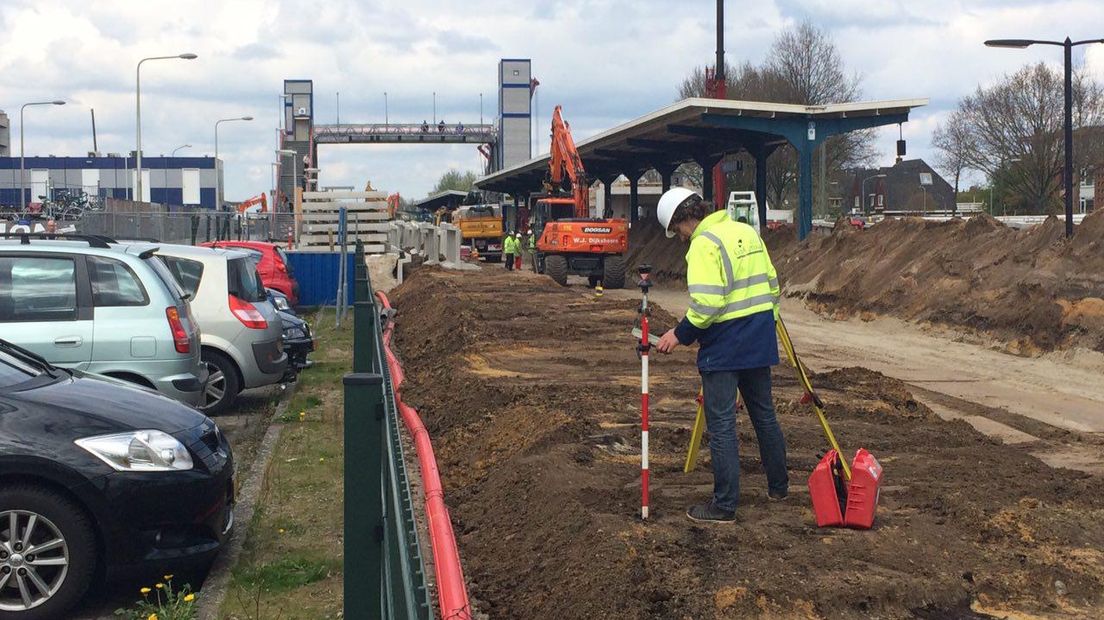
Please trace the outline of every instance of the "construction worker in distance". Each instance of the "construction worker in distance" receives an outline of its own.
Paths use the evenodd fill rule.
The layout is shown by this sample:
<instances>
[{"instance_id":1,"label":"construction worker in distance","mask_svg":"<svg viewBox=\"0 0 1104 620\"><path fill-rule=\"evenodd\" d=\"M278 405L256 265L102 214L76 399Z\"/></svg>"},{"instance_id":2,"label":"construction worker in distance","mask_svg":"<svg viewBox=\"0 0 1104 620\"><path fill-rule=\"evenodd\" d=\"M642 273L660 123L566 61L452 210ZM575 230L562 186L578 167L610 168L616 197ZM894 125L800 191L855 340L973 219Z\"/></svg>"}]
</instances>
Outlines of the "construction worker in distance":
<instances>
[{"instance_id":1,"label":"construction worker in distance","mask_svg":"<svg viewBox=\"0 0 1104 620\"><path fill-rule=\"evenodd\" d=\"M503 257L506 270L513 270L514 264L514 255L517 249L516 245L517 245L513 234L507 232L502 245Z\"/></svg>"},{"instance_id":2,"label":"construction worker in distance","mask_svg":"<svg viewBox=\"0 0 1104 620\"><path fill-rule=\"evenodd\" d=\"M533 271L535 274L537 271L536 244L536 237L531 229L527 230L528 240L527 247L531 262Z\"/></svg>"},{"instance_id":3,"label":"construction worker in distance","mask_svg":"<svg viewBox=\"0 0 1104 620\"><path fill-rule=\"evenodd\" d=\"M520 230L515 233L514 249L515 251L515 263L514 268L520 272L522 268L522 236Z\"/></svg>"},{"instance_id":4,"label":"construction worker in distance","mask_svg":"<svg viewBox=\"0 0 1104 620\"><path fill-rule=\"evenodd\" d=\"M699 344L697 363L701 378L714 479L714 495L710 502L688 508L687 516L694 521L733 522L739 496L739 462L736 428L737 388L742 396L759 442L761 461L767 473L768 498L779 501L789 495L785 440L773 406L771 388L771 366L779 363L775 326L780 291L775 270L762 240L754 228L731 220L724 210L716 211L696 193L686 188L672 188L660 197L656 215L668 238L676 236L690 244L686 257L690 304L684 319L660 338L656 349L667 354L680 345Z\"/></svg>"}]
</instances>

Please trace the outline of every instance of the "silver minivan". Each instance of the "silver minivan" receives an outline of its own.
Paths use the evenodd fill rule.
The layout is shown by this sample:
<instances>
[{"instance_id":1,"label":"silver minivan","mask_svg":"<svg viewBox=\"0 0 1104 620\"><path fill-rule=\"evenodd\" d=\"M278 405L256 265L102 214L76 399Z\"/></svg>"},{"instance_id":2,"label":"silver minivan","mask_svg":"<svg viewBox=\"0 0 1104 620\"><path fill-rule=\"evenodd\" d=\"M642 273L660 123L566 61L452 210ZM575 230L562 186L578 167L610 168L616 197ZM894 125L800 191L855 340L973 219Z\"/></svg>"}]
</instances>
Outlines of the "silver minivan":
<instances>
[{"instance_id":1,"label":"silver minivan","mask_svg":"<svg viewBox=\"0 0 1104 620\"><path fill-rule=\"evenodd\" d=\"M154 257L148 246L110 245L100 238L45 239L41 236L28 235L0 241L0 337L33 351L55 365L118 378L150 388L189 405L200 405L208 373L200 354L200 331L188 304L163 263Z\"/></svg>"},{"instance_id":2,"label":"silver minivan","mask_svg":"<svg viewBox=\"0 0 1104 620\"><path fill-rule=\"evenodd\" d=\"M191 300L191 307L202 330L202 357L209 371L204 400L198 407L207 414L214 414L227 410L241 390L275 384L285 380L288 363L282 340L282 322L274 307L268 300L254 263L247 254L233 250L166 244L158 244L156 254Z\"/></svg>"}]
</instances>

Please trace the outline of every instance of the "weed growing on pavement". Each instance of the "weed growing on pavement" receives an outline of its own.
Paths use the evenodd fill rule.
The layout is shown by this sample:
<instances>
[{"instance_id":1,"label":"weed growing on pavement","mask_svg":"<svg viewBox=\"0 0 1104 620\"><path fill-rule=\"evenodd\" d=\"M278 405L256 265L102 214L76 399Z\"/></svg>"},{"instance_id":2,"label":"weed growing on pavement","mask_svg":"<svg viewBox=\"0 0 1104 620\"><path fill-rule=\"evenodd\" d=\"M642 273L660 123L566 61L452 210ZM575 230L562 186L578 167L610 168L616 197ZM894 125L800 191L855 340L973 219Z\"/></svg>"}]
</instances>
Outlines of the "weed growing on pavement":
<instances>
[{"instance_id":1,"label":"weed growing on pavement","mask_svg":"<svg viewBox=\"0 0 1104 620\"><path fill-rule=\"evenodd\" d=\"M115 610L114 615L129 620L194 620L197 616L196 594L192 592L189 583L178 589L174 589L172 579L174 575L164 575L163 581L140 589L141 598L135 604L133 608L126 609L122 608Z\"/></svg>"}]
</instances>

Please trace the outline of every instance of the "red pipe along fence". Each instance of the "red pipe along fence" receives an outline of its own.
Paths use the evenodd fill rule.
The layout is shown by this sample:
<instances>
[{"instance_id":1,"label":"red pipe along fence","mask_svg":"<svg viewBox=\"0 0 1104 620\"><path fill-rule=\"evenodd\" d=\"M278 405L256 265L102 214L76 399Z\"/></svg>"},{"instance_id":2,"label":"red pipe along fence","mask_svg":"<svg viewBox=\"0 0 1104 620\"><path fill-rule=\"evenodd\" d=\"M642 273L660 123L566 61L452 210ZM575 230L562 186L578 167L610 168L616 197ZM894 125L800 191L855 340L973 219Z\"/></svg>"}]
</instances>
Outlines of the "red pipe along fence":
<instances>
[{"instance_id":1,"label":"red pipe along fence","mask_svg":"<svg viewBox=\"0 0 1104 620\"><path fill-rule=\"evenodd\" d=\"M404 379L402 367L390 346L393 324L389 321L383 332L384 346L399 411L407 430L411 434L420 466L425 498L425 509L435 569L440 617L447 620L471 620L471 609L460 561L457 544L446 504L437 465L429 435L416 410L402 402L400 387ZM389 300L381 290L376 295L385 309L392 310Z\"/></svg>"}]
</instances>

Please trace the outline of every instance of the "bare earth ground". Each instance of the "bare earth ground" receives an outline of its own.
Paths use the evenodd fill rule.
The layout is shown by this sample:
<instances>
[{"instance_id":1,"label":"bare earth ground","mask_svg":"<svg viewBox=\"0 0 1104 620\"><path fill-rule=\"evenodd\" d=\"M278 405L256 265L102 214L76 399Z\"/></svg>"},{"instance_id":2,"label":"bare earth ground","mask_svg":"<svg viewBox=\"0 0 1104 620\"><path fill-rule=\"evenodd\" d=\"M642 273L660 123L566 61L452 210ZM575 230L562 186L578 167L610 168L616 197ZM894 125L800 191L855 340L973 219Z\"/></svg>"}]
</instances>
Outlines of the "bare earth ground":
<instances>
[{"instance_id":1,"label":"bare earth ground","mask_svg":"<svg viewBox=\"0 0 1104 620\"><path fill-rule=\"evenodd\" d=\"M799 353L810 367L822 371L859 365L908 383L919 398L942 417L964 417L981 432L1019 444L1052 465L1104 474L1104 354L1080 350L1052 352L1038 357L1022 357L1003 353L1001 343L983 342L979 336L953 333L943 328L921 326L889 317L872 317L835 320L807 310L800 299L784 298L783 315ZM688 302L686 291L669 288L653 289L652 298L681 317ZM606 292L619 297L639 299L639 291L626 289Z\"/></svg>"},{"instance_id":2,"label":"bare earth ground","mask_svg":"<svg viewBox=\"0 0 1104 620\"><path fill-rule=\"evenodd\" d=\"M817 326L822 319L787 308L794 339L814 370L850 366L815 376L845 451L867 446L887 469L876 526L869 532L815 528L804 482L826 444L787 367L775 368L775 400L790 450L791 501L768 504L754 439L746 420L740 423L742 482L738 524L719 526L692 525L683 515L686 505L708 498L711 488L707 450L692 474L681 473L699 384L689 349L653 361L653 520L639 521L639 365L629 337L639 293L610 291L600 300L581 285L561 290L544 277L488 269L472 275L421 269L391 296L399 311L396 345L406 369L405 399L419 409L433 437L467 577L477 609L494 618L908 618L970 618L985 613L1023 617L1100 617L1104 590L1104 480L1085 472L1052 468L1030 453L1068 444L1097 449L1092 433L1053 426L1016 412L993 408L971 387L944 388L954 369L945 358L919 362L890 355L903 342L929 345L918 357L933 356L957 344L903 325L899 337L860 321ZM895 362L925 386L924 400L966 420L942 419L911 394L908 385L859 366L891 368ZM962 367L973 373L998 362L977 347ZM1043 390L1048 378L1024 375L1019 391ZM653 297L677 315L676 292ZM672 325L675 317L656 307L654 322L661 327ZM1001 440L974 430L987 425L1007 429ZM854 328L866 341L843 336Z\"/></svg>"}]
</instances>

